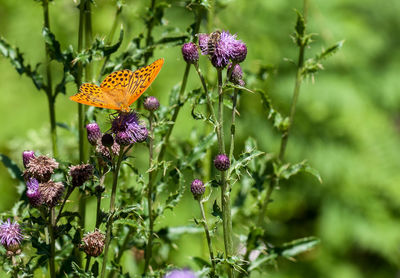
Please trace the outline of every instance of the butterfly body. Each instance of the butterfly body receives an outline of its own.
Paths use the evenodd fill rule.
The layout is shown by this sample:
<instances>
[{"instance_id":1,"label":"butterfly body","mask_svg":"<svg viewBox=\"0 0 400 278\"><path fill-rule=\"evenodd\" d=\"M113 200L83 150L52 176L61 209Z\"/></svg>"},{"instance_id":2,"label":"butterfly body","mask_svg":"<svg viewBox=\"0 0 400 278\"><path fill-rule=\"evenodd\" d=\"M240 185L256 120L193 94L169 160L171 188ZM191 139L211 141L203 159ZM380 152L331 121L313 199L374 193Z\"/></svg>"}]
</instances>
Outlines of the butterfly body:
<instances>
[{"instance_id":1,"label":"butterfly body","mask_svg":"<svg viewBox=\"0 0 400 278\"><path fill-rule=\"evenodd\" d=\"M133 72L129 70L122 70L114 72L107 76L99 86L89 83L85 83L80 86L80 92L69 98L76 102L97 107L119 110L123 112L130 112L130 105L138 99L151 84L159 73L164 62L164 59L159 59L151 64Z\"/></svg>"}]
</instances>

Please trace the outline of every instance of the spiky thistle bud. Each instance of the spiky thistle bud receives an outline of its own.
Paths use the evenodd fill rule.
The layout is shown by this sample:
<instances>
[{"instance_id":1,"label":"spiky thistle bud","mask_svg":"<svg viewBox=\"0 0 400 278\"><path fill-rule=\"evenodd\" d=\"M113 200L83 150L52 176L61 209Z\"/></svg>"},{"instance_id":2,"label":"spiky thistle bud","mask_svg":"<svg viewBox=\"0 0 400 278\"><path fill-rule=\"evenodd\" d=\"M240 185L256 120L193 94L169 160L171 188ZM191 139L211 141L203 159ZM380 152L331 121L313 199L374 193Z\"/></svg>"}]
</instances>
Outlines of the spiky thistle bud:
<instances>
[{"instance_id":1,"label":"spiky thistle bud","mask_svg":"<svg viewBox=\"0 0 400 278\"><path fill-rule=\"evenodd\" d=\"M214 160L214 166L215 166L217 170L221 171L225 171L229 169L230 165L230 161L227 155L225 154L220 154L216 156Z\"/></svg>"},{"instance_id":2,"label":"spiky thistle bud","mask_svg":"<svg viewBox=\"0 0 400 278\"><path fill-rule=\"evenodd\" d=\"M146 98L144 102L144 108L149 111L154 111L158 109L160 105L160 104L157 98L153 96L150 96Z\"/></svg>"},{"instance_id":3,"label":"spiky thistle bud","mask_svg":"<svg viewBox=\"0 0 400 278\"><path fill-rule=\"evenodd\" d=\"M201 180L197 179L195 179L191 184L191 185L190 189L195 199L200 199L204 193L205 192L205 188L204 184Z\"/></svg>"},{"instance_id":4,"label":"spiky thistle bud","mask_svg":"<svg viewBox=\"0 0 400 278\"><path fill-rule=\"evenodd\" d=\"M102 136L100 129L97 123L93 122L95 123L90 123L86 125L87 134L87 138L90 144L95 146Z\"/></svg>"},{"instance_id":5,"label":"spiky thistle bud","mask_svg":"<svg viewBox=\"0 0 400 278\"><path fill-rule=\"evenodd\" d=\"M198 62L199 58L199 55L197 47L193 42L188 42L190 43L185 43L182 47L182 55L185 61L190 64L194 64Z\"/></svg>"}]
</instances>

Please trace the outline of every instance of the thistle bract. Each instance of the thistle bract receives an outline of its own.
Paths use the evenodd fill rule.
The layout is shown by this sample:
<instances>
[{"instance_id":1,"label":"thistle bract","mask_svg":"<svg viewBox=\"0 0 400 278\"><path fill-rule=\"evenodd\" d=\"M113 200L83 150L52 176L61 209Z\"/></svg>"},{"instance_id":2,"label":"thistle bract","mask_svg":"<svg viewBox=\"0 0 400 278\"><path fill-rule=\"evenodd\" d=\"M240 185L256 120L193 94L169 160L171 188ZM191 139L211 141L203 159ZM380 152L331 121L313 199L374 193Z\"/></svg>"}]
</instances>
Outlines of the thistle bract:
<instances>
[{"instance_id":1,"label":"thistle bract","mask_svg":"<svg viewBox=\"0 0 400 278\"><path fill-rule=\"evenodd\" d=\"M227 155L225 154L220 154L216 156L214 160L214 166L215 166L217 170L221 171L225 171L229 169L230 165L230 161Z\"/></svg>"},{"instance_id":2,"label":"thistle bract","mask_svg":"<svg viewBox=\"0 0 400 278\"><path fill-rule=\"evenodd\" d=\"M205 191L205 187L203 182L201 180L197 179L195 179L191 184L191 185L190 189L195 199L199 199L203 195Z\"/></svg>"},{"instance_id":3,"label":"thistle bract","mask_svg":"<svg viewBox=\"0 0 400 278\"><path fill-rule=\"evenodd\" d=\"M35 157L34 151L24 151L22 155L23 159L23 164L26 169L27 165L32 158L36 158Z\"/></svg>"},{"instance_id":4,"label":"thistle bract","mask_svg":"<svg viewBox=\"0 0 400 278\"><path fill-rule=\"evenodd\" d=\"M98 140L100 140L100 139L102 136L100 129L97 123L93 122L95 123L90 123L86 125L87 134L87 138L90 144L92 145L96 145Z\"/></svg>"},{"instance_id":5,"label":"thistle bract","mask_svg":"<svg viewBox=\"0 0 400 278\"><path fill-rule=\"evenodd\" d=\"M182 47L182 55L184 59L187 63L193 64L197 63L199 59L199 55L197 46L192 42L188 43L185 43Z\"/></svg>"},{"instance_id":6,"label":"thistle bract","mask_svg":"<svg viewBox=\"0 0 400 278\"><path fill-rule=\"evenodd\" d=\"M160 105L160 104L157 98L153 96L148 96L144 102L144 108L149 111L154 111L158 109Z\"/></svg>"}]
</instances>

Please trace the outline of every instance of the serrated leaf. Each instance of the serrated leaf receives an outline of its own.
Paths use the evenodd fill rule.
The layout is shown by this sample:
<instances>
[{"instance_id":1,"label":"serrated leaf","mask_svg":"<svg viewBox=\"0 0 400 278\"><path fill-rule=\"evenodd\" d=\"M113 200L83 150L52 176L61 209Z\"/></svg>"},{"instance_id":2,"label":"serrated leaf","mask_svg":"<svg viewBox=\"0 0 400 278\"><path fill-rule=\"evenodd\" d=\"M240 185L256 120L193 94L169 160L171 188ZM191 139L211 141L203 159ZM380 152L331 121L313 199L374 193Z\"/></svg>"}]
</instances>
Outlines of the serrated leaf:
<instances>
[{"instance_id":1,"label":"serrated leaf","mask_svg":"<svg viewBox=\"0 0 400 278\"><path fill-rule=\"evenodd\" d=\"M263 264L267 262L271 261L277 258L279 256L276 254L267 254L269 255L264 255L260 256L253 261L251 263L248 269L249 273L250 272L258 268Z\"/></svg>"},{"instance_id":2,"label":"serrated leaf","mask_svg":"<svg viewBox=\"0 0 400 278\"><path fill-rule=\"evenodd\" d=\"M51 59L56 60L62 62L64 59L61 49L60 43L56 40L55 36L48 28L44 27L42 31L42 34L44 38L49 55Z\"/></svg>"},{"instance_id":3,"label":"serrated leaf","mask_svg":"<svg viewBox=\"0 0 400 278\"><path fill-rule=\"evenodd\" d=\"M287 117L284 118L273 106L271 101L269 97L263 90L257 89L256 92L260 95L264 109L264 111L269 119L272 121L274 127L278 130L282 132L286 131L288 129L289 125L289 118Z\"/></svg>"},{"instance_id":4,"label":"serrated leaf","mask_svg":"<svg viewBox=\"0 0 400 278\"><path fill-rule=\"evenodd\" d=\"M344 43L344 40L342 40L331 46L325 50L321 51L321 53L317 54L315 58L316 61L318 62L330 57L331 56L335 54L335 53L341 49Z\"/></svg>"},{"instance_id":5,"label":"serrated leaf","mask_svg":"<svg viewBox=\"0 0 400 278\"><path fill-rule=\"evenodd\" d=\"M218 205L216 200L215 200L213 205L213 209L212 214L213 216L218 217L221 219L222 219L222 212L219 206Z\"/></svg>"},{"instance_id":6,"label":"serrated leaf","mask_svg":"<svg viewBox=\"0 0 400 278\"><path fill-rule=\"evenodd\" d=\"M295 30L298 36L301 38L304 36L305 32L305 21L303 16L300 12L296 10L297 18L296 24L295 26Z\"/></svg>"},{"instance_id":7,"label":"serrated leaf","mask_svg":"<svg viewBox=\"0 0 400 278\"><path fill-rule=\"evenodd\" d=\"M7 156L3 154L0 154L0 159L5 167L7 168L7 170L12 178L14 179L18 179L19 181L24 182L24 180L22 176L22 172L15 162L13 161Z\"/></svg>"},{"instance_id":8,"label":"serrated leaf","mask_svg":"<svg viewBox=\"0 0 400 278\"><path fill-rule=\"evenodd\" d=\"M318 171L310 166L306 160L303 161L299 163L293 164L288 163L283 165L278 168L275 165L275 174L276 174L278 178L288 179L293 176L299 173L304 172L308 173L312 175L317 178L320 183L322 183L322 179Z\"/></svg>"},{"instance_id":9,"label":"serrated leaf","mask_svg":"<svg viewBox=\"0 0 400 278\"><path fill-rule=\"evenodd\" d=\"M264 152L259 151L254 148L253 149L247 150L239 156L239 158L233 162L229 169L228 176L228 177L232 175L234 173L239 179L241 172L241 171L245 169L249 163L257 157L264 154Z\"/></svg>"}]
</instances>

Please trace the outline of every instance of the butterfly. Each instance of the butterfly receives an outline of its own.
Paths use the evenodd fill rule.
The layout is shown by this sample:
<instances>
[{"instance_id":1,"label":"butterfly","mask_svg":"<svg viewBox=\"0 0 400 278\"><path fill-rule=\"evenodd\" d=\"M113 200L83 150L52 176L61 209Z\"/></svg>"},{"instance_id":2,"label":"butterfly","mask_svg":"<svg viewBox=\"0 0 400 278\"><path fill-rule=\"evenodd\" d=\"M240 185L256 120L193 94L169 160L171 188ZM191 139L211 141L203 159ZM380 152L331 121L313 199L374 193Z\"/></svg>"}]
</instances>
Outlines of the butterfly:
<instances>
[{"instance_id":1,"label":"butterfly","mask_svg":"<svg viewBox=\"0 0 400 278\"><path fill-rule=\"evenodd\" d=\"M129 70L122 70L116 71L107 76L99 86L95 85L96 84L85 83L81 85L79 90L80 92L70 97L71 100L83 104L98 107L119 110L123 112L130 112L130 105L138 99L151 84L155 79L164 63L164 58L157 60L151 64L133 72Z\"/></svg>"}]
</instances>

